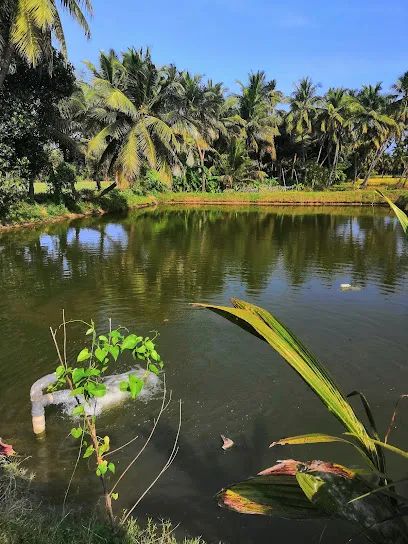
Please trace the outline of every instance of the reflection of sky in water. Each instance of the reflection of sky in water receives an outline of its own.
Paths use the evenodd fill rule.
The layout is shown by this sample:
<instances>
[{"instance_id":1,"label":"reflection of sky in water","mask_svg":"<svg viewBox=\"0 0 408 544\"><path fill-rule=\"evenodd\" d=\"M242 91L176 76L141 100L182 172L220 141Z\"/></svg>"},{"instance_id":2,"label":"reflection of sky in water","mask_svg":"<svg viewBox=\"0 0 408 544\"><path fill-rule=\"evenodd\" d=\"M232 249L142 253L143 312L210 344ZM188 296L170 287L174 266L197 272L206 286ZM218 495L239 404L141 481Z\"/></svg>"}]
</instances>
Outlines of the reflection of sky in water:
<instances>
[{"instance_id":1,"label":"reflection of sky in water","mask_svg":"<svg viewBox=\"0 0 408 544\"><path fill-rule=\"evenodd\" d=\"M71 228L67 231L66 238L67 245L71 246L77 243L84 248L90 250L94 249L100 251L103 246L103 254L109 253L119 246L126 247L128 242L128 236L122 225L108 224L103 230L99 230L88 228L80 228L77 234L76 229ZM40 246L46 253L49 258L57 259L61 254L60 241L59 237L55 235L44 234L40 236ZM71 273L68 270L69 266L67 261L64 256L64 275L68 275ZM31 260L28 254L26 260Z\"/></svg>"},{"instance_id":2,"label":"reflection of sky in water","mask_svg":"<svg viewBox=\"0 0 408 544\"><path fill-rule=\"evenodd\" d=\"M48 256L56 258L60 255L60 242L58 236L53 236L46 234L40 235L40 244L41 248L46 249Z\"/></svg>"},{"instance_id":3,"label":"reflection of sky in water","mask_svg":"<svg viewBox=\"0 0 408 544\"><path fill-rule=\"evenodd\" d=\"M81 228L78 233L78 238L75 229L69 229L67 235L67 244L70 245L77 242L82 246L86 248L100 248L103 235L103 244L104 252L109 252L115 245L126 246L128 241L128 237L122 225L109 224L101 231L88 228Z\"/></svg>"},{"instance_id":4,"label":"reflection of sky in water","mask_svg":"<svg viewBox=\"0 0 408 544\"><path fill-rule=\"evenodd\" d=\"M335 232L336 236L341 236L344 238L352 238L355 243L359 242L363 243L366 237L366 232L363 230L361 230L357 219L355 218L350 221L344 224L337 226Z\"/></svg>"}]
</instances>

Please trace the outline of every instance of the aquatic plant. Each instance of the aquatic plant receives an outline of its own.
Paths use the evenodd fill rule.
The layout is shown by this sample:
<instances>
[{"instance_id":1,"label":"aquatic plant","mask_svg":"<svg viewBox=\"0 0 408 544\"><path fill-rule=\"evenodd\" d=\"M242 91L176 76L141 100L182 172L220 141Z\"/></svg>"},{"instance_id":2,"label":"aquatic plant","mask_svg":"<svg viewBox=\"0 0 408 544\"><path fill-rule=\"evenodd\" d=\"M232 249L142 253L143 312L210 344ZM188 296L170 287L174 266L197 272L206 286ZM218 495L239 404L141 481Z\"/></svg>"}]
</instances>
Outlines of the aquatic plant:
<instances>
[{"instance_id":1,"label":"aquatic plant","mask_svg":"<svg viewBox=\"0 0 408 544\"><path fill-rule=\"evenodd\" d=\"M408 542L408 532L402 517L407 500L395 492L396 482L392 483L386 475L386 464L383 448L408 457L408 453L388 444L388 437L395 418L395 411L384 441L380 440L374 417L367 400L362 393L355 391L346 397L317 357L286 326L265 310L247 302L231 299L233 307L197 304L211 310L265 341L278 352L306 383L335 417L339 420L346 430L343 436L339 437L316 433L285 438L272 443L271 448L277 445L340 442L353 446L360 454L369 469L362 473L337 464L318 461L306 462L287 460L261 472L254 478L229 486L216 494L219 505L240 513L265 515L301 519L338 517L359 524L370 541L375 543ZM348 399L354 395L360 398L370 424L366 426L357 416Z\"/></svg>"},{"instance_id":2,"label":"aquatic plant","mask_svg":"<svg viewBox=\"0 0 408 544\"><path fill-rule=\"evenodd\" d=\"M168 406L164 379L162 403L159 413L154 422L153 428L146 442L117 479L115 483L111 484L108 476L116 473L116 465L109 457L135 441L137 437L123 445L112 450L109 435L99 436L97 430L98 413L95 409L95 401L106 396L107 388L104 381L109 374L112 366L124 352L130 352L133 358L143 361L145 370L144 374L129 372L126 379L120 383L120 391L128 394L132 399L136 399L142 391L150 374L159 375L164 366L155 344L158 333L152 338L131 334L124 326L113 329L109 320L109 331L105 334L98 334L94 322L87 323L81 320L66 321L63 311L63 322L59 327L63 332L63 349L61 350L57 341L57 329L51 332L60 363L55 372L57 381L48 388L49 391L55 391L67 385L71 391L70 395L76 402L71 414L80 418L80 424L70 430L73 438L80 440L80 446L74 472L81 457L85 459L93 457L95 462L94 468L103 488L106 510L113 527L115 523L111 500L118 500L117 486L145 449L155 431L161 416ZM67 354L67 324L80 323L87 329L85 334L90 339L88 347L84 347L78 354L75 365L69 364ZM173 448L168 460L152 483L124 516L121 523L126 523L136 507L162 474L169 468L178 451L178 440L181 423L181 403L180 406L180 421ZM65 496L66 500L69 491L70 483Z\"/></svg>"}]
</instances>

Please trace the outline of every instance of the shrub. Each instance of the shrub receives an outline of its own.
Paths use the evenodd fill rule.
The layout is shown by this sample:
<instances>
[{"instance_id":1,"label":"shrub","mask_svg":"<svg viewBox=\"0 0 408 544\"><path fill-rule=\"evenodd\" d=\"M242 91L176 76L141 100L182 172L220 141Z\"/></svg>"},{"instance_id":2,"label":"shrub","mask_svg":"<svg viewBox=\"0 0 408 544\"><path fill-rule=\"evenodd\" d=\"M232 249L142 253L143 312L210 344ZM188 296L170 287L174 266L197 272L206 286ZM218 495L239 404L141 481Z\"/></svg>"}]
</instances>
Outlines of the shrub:
<instances>
[{"instance_id":1,"label":"shrub","mask_svg":"<svg viewBox=\"0 0 408 544\"><path fill-rule=\"evenodd\" d=\"M62 162L52 168L50 175L48 176L47 183L49 187L49 192L56 202L63 202L67 204L71 204L76 200L77 196L75 188L76 178L75 167L64 162Z\"/></svg>"},{"instance_id":2,"label":"shrub","mask_svg":"<svg viewBox=\"0 0 408 544\"><path fill-rule=\"evenodd\" d=\"M321 190L325 188L329 185L330 179L329 172L327 168L323 166L319 165L314 162L310 162L307 166L307 169L305 181L305 185L310 187L314 190Z\"/></svg>"},{"instance_id":3,"label":"shrub","mask_svg":"<svg viewBox=\"0 0 408 544\"><path fill-rule=\"evenodd\" d=\"M23 201L27 196L28 185L27 181L19 177L14 177L8 175L4 176L0 174L0 216L4 216L9 211L11 207Z\"/></svg>"}]
</instances>

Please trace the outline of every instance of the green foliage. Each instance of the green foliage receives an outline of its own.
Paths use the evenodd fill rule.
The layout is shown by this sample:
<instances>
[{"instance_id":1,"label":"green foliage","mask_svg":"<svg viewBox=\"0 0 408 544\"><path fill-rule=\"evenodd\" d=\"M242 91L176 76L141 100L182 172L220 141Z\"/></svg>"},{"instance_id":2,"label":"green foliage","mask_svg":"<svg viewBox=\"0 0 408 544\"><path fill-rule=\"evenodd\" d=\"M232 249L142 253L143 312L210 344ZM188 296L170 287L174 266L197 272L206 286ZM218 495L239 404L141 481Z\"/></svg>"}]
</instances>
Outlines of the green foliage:
<instances>
[{"instance_id":1,"label":"green foliage","mask_svg":"<svg viewBox=\"0 0 408 544\"><path fill-rule=\"evenodd\" d=\"M23 201L27 196L27 190L28 188L26 180L9 175L0 175L0 217L5 215L10 208Z\"/></svg>"},{"instance_id":2,"label":"green foliage","mask_svg":"<svg viewBox=\"0 0 408 544\"><path fill-rule=\"evenodd\" d=\"M286 438L275 442L270 446L340 442L344 442L355 446L369 466L371 480L366 480L353 471L339 465L317 461L304 463L292 460L280 461L277 465L261 472L257 477L230 486L217 494L218 504L240 513L279 516L287 518L309 519L315 517L336 517L350 521L362 527L371 543L381 544L388 542L405 542L408 537L407 528L400 518L401 512L399 504L406 502L387 481L383 448L408 458L408 453L387 443L388 433L384 442L380 441L372 412L365 396L355 391L349 397L359 395L371 426L371 431L359 420L347 399L315 356L290 330L265 310L245 302L232 299L233 308L200 304L266 341L286 360L348 431L346 435L356 440L357 444L346 439L316 433Z\"/></svg>"},{"instance_id":3,"label":"green foliage","mask_svg":"<svg viewBox=\"0 0 408 544\"><path fill-rule=\"evenodd\" d=\"M76 176L75 167L65 162L62 162L51 168L51 172L46 180L49 188L49 192L55 202L62 202L66 204L73 203L75 202L77 195L75 188Z\"/></svg>"},{"instance_id":4,"label":"green foliage","mask_svg":"<svg viewBox=\"0 0 408 544\"><path fill-rule=\"evenodd\" d=\"M107 510L112 520L111 496L116 486L108 493L106 486L106 479L109 473L115 475L116 467L114 462L105 458L111 449L109 435L100 437L97 432L97 416L90 414L93 400L104 397L107 392L104 378L123 353L130 352L133 358L145 362L145 372L142 378L132 374L128 375L128 380L120 383L120 391L129 393L132 399L136 399L144 387L146 378L152 373L158 375L164 366L155 344L158 333L152 338L139 336L129 333L123 326L100 335L96 330L94 322L88 323L78 321L86 327L85 336L89 338L89 345L82 348L78 353L75 364L70 365L67 361L60 358L60 364L55 370L56 382L48 388L49 392L68 386L71 390L70 396L75 398L76 406L71 414L80 419L80 425L71 429L71 436L75 439L81 439L80 448L83 459L94 458L96 476L102 480L105 496ZM66 324L65 320L62 326L64 330L64 344L66 341ZM115 500L119 497L115 494ZM68 323L78 323L74 321Z\"/></svg>"},{"instance_id":5,"label":"green foliage","mask_svg":"<svg viewBox=\"0 0 408 544\"><path fill-rule=\"evenodd\" d=\"M57 143L69 152L74 146L68 136L68 128L63 121L59 109L59 104L61 100L70 96L73 91L75 78L72 66L65 63L61 55L53 51L52 73L48 73L48 64L44 63L37 68L29 68L23 60L16 60L15 70L6 77L4 85L0 90L0 172L11 172L28 179L34 179L48 164L48 147Z\"/></svg>"},{"instance_id":6,"label":"green foliage","mask_svg":"<svg viewBox=\"0 0 408 544\"><path fill-rule=\"evenodd\" d=\"M328 186L330 182L330 177L328 169L326 167L319 165L314 162L310 162L307 166L307 171L305 181L305 185L312 188L314 190L322 190Z\"/></svg>"},{"instance_id":7,"label":"green foliage","mask_svg":"<svg viewBox=\"0 0 408 544\"><path fill-rule=\"evenodd\" d=\"M405 234L408 235L408 218L406 214L387 197L381 191L377 190L376 192L389 204L391 208L394 212L398 219L403 229Z\"/></svg>"},{"instance_id":8,"label":"green foliage","mask_svg":"<svg viewBox=\"0 0 408 544\"><path fill-rule=\"evenodd\" d=\"M134 519L130 519L119 528L112 528L108 522L101 521L96 511L86 511L76 508L75 504L68 504L65 512L58 508L48 506L36 492L35 482L36 478L28 472L23 463L11 463L0 464L0 495L2 499L0 503L0 542L6 544L65 544L69 543L82 544L151 544L159 543L164 544L205 544L201 538L178 540L175 535L175 528L168 521L156 522L148 518L142 526Z\"/></svg>"}]
</instances>

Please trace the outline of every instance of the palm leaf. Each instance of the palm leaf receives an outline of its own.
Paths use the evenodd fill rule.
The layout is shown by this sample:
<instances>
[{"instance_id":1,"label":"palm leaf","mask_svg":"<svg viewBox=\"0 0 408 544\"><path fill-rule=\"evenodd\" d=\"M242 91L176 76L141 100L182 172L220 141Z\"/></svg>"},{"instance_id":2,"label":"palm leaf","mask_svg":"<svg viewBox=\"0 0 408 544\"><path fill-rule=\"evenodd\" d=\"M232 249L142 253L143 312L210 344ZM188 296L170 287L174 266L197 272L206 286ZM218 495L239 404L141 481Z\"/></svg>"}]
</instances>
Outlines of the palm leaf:
<instances>
[{"instance_id":1,"label":"palm leaf","mask_svg":"<svg viewBox=\"0 0 408 544\"><path fill-rule=\"evenodd\" d=\"M380 463L376 448L363 424L359 420L345 396L321 363L307 347L284 325L265 310L243 301L231 299L234 308L203 304L197 305L210 309L266 341L284 358L344 426L351 433L357 438L363 451L379 471Z\"/></svg>"},{"instance_id":2,"label":"palm leaf","mask_svg":"<svg viewBox=\"0 0 408 544\"><path fill-rule=\"evenodd\" d=\"M408 236L408 219L407 215L386 196L380 190L376 190L376 191L390 206L396 215L403 229L405 234Z\"/></svg>"}]
</instances>

